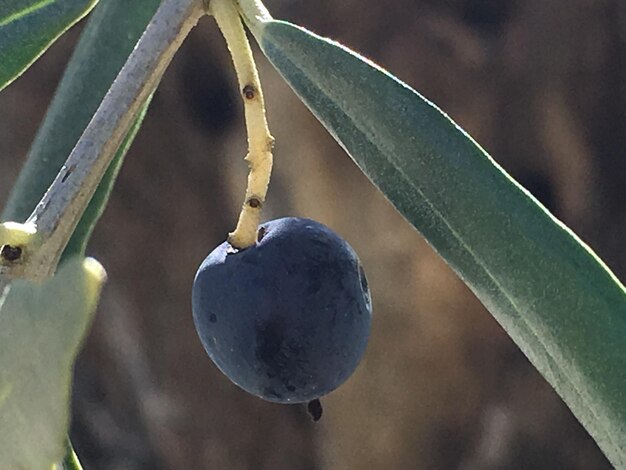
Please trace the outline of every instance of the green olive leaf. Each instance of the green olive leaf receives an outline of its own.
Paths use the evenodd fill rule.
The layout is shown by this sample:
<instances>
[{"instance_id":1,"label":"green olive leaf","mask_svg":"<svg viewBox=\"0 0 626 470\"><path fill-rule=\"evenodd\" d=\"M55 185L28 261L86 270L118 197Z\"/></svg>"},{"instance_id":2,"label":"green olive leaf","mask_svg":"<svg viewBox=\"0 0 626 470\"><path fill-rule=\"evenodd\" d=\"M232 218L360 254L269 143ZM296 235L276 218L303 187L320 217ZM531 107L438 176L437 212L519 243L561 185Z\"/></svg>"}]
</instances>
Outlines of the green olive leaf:
<instances>
[{"instance_id":1,"label":"green olive leaf","mask_svg":"<svg viewBox=\"0 0 626 470\"><path fill-rule=\"evenodd\" d=\"M63 458L66 448L66 438L69 422L69 408L70 388L74 359L90 324L105 277L104 270L96 260L76 257L67 262L52 279L41 285L18 279L0 297L0 469L49 469Z\"/></svg>"},{"instance_id":2,"label":"green olive leaf","mask_svg":"<svg viewBox=\"0 0 626 470\"><path fill-rule=\"evenodd\" d=\"M23 72L60 36L73 25L82 18L94 7L98 0L0 0L0 90L4 88Z\"/></svg>"},{"instance_id":3,"label":"green olive leaf","mask_svg":"<svg viewBox=\"0 0 626 470\"><path fill-rule=\"evenodd\" d=\"M617 468L626 468L626 291L619 281L593 252L501 168L473 139L432 103L384 70L344 47L289 23L269 20L258 24L253 30L265 54L298 95L371 180L467 284L564 400Z\"/></svg>"}]
</instances>

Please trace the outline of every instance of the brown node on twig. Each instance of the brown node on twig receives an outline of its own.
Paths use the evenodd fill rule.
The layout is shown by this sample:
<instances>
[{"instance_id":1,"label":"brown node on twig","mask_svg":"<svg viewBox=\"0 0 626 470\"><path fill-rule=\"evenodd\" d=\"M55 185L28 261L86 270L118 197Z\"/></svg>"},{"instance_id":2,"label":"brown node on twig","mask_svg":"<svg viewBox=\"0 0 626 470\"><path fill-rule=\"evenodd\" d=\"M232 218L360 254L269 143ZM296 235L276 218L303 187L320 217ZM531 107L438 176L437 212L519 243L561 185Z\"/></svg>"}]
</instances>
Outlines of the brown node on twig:
<instances>
[{"instance_id":1,"label":"brown node on twig","mask_svg":"<svg viewBox=\"0 0 626 470\"><path fill-rule=\"evenodd\" d=\"M248 199L247 203L250 207L254 209L259 208L263 205L262 204L261 200L255 197L252 197Z\"/></svg>"},{"instance_id":2,"label":"brown node on twig","mask_svg":"<svg viewBox=\"0 0 626 470\"><path fill-rule=\"evenodd\" d=\"M20 246L4 245L0 249L0 255L3 260L10 262L16 262L21 258L22 254L22 249Z\"/></svg>"},{"instance_id":3,"label":"brown node on twig","mask_svg":"<svg viewBox=\"0 0 626 470\"><path fill-rule=\"evenodd\" d=\"M248 100L253 100L256 96L256 88L251 84L246 84L243 89L243 93L244 97Z\"/></svg>"}]
</instances>

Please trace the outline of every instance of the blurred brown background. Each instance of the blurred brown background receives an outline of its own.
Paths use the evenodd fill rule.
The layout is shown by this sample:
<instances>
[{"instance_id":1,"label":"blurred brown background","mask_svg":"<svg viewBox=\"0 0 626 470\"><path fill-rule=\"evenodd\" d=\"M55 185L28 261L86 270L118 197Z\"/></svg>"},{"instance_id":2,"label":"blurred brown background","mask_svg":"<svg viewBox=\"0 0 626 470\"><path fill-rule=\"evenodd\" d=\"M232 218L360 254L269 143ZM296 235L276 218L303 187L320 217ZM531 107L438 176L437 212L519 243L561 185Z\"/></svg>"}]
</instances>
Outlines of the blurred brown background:
<instances>
[{"instance_id":1,"label":"blurred brown background","mask_svg":"<svg viewBox=\"0 0 626 470\"><path fill-rule=\"evenodd\" d=\"M199 261L233 229L243 195L246 172L242 109L226 48L212 20L205 18L188 39L164 79L143 128L129 154L113 196L88 250L106 266L110 276L95 324L76 366L72 437L85 469L330 469L605 469L611 466L565 406L476 299L376 190L301 104L263 58L259 57L271 128L277 142L275 171L265 218L293 215L315 218L339 232L358 250L368 274L375 305L374 329L365 361L345 385L324 400L325 416L319 424L312 423L302 407L271 405L244 393L222 376L206 356L194 330L190 308L190 286ZM626 4L621 0L349 0L337 1L266 0L275 17L291 20L346 44L383 65L441 106L558 216L593 246L623 280L626 276L626 190ZM76 27L24 76L0 95L0 202L6 198L80 30Z\"/></svg>"}]
</instances>

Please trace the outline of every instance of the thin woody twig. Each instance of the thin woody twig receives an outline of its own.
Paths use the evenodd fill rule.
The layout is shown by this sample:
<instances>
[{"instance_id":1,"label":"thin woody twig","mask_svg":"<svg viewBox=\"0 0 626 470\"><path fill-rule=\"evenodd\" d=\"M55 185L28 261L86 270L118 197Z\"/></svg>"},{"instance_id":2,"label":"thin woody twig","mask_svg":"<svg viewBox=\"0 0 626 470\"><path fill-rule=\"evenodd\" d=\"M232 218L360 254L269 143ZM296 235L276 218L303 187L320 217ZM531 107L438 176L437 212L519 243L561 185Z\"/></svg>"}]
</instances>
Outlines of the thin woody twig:
<instances>
[{"instance_id":1,"label":"thin woody twig","mask_svg":"<svg viewBox=\"0 0 626 470\"><path fill-rule=\"evenodd\" d=\"M212 0L209 10L214 16L231 53L244 103L249 152L246 157L250 170L245 198L235 232L229 233L229 242L236 248L242 249L256 244L257 230L271 175L273 139L268 128L263 95L256 67L248 40L234 0Z\"/></svg>"}]
</instances>

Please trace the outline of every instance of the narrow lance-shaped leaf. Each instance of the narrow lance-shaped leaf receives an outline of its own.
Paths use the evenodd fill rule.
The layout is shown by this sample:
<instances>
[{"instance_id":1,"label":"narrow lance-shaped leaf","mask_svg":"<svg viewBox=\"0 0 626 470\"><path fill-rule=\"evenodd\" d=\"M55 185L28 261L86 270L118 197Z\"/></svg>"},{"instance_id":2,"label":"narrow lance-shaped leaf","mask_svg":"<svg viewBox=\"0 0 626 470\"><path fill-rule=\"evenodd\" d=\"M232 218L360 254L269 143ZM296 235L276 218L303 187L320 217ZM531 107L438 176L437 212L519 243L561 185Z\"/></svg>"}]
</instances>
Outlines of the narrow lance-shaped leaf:
<instances>
[{"instance_id":1,"label":"narrow lance-shaped leaf","mask_svg":"<svg viewBox=\"0 0 626 470\"><path fill-rule=\"evenodd\" d=\"M65 452L65 438L69 422L70 385L74 360L94 313L105 276L103 268L94 260L76 257L66 263L54 277L42 286L21 280L14 281L7 295L0 299L0 469L48 469L61 460Z\"/></svg>"},{"instance_id":2,"label":"narrow lance-shaped leaf","mask_svg":"<svg viewBox=\"0 0 626 470\"><path fill-rule=\"evenodd\" d=\"M96 0L0 0L0 90L6 86L32 64L57 38L89 12L98 1Z\"/></svg>"},{"instance_id":3,"label":"narrow lance-shaped leaf","mask_svg":"<svg viewBox=\"0 0 626 470\"><path fill-rule=\"evenodd\" d=\"M596 255L494 162L478 144L435 106L409 87L385 71L340 45L285 22L267 21L256 26L255 33L265 54L310 109L401 213L410 221L468 285L565 401L617 468L626 468L626 290Z\"/></svg>"}]
</instances>

